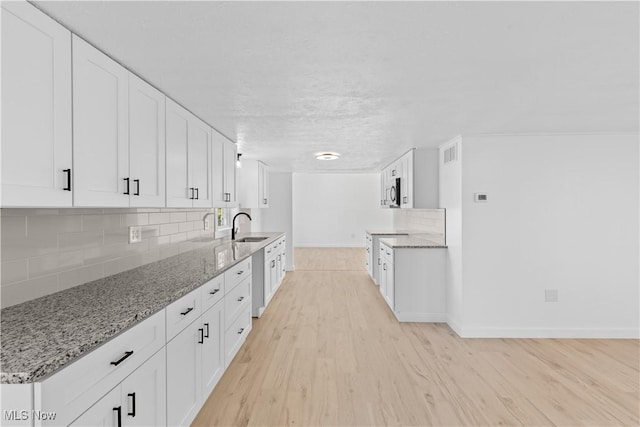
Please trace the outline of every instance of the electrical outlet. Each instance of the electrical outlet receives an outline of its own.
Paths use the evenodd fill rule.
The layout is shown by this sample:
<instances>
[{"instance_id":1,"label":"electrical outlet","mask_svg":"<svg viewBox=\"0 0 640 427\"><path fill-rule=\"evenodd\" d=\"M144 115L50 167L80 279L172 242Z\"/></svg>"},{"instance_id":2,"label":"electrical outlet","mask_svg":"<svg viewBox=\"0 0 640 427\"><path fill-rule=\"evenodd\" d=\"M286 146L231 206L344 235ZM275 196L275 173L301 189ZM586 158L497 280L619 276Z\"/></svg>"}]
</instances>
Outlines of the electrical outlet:
<instances>
[{"instance_id":1,"label":"electrical outlet","mask_svg":"<svg viewBox=\"0 0 640 427\"><path fill-rule=\"evenodd\" d=\"M141 226L130 226L129 229L129 244L141 242L142 238L142 233Z\"/></svg>"},{"instance_id":2,"label":"electrical outlet","mask_svg":"<svg viewBox=\"0 0 640 427\"><path fill-rule=\"evenodd\" d=\"M558 290L556 289L545 289L545 302L558 302Z\"/></svg>"},{"instance_id":3,"label":"electrical outlet","mask_svg":"<svg viewBox=\"0 0 640 427\"><path fill-rule=\"evenodd\" d=\"M210 226L209 221L210 220L206 219L204 221L204 230L209 230Z\"/></svg>"}]
</instances>

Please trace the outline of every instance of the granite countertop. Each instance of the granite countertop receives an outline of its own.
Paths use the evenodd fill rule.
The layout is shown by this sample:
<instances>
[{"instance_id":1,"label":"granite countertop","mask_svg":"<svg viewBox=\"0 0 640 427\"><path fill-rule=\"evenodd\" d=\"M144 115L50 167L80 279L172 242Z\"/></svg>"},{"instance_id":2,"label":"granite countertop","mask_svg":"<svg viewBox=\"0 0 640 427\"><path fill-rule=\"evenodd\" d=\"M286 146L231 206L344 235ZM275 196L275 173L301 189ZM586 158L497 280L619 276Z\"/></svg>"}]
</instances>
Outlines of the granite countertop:
<instances>
[{"instance_id":1,"label":"granite countertop","mask_svg":"<svg viewBox=\"0 0 640 427\"><path fill-rule=\"evenodd\" d=\"M29 383L40 381L114 337L165 307L281 237L285 233L247 233L238 237L267 236L265 241L250 243L239 243L227 241L199 239L193 242L202 242L202 247L127 271L7 308L0 310L2 331L0 354L0 383Z\"/></svg>"},{"instance_id":2,"label":"granite countertop","mask_svg":"<svg viewBox=\"0 0 640 427\"><path fill-rule=\"evenodd\" d=\"M409 235L410 233L409 231L405 230L382 230L384 231L378 230L365 230L367 234L374 235Z\"/></svg>"},{"instance_id":3,"label":"granite countertop","mask_svg":"<svg viewBox=\"0 0 640 427\"><path fill-rule=\"evenodd\" d=\"M379 243L383 243L388 246L395 249L402 248L447 248L443 236L435 234L419 233L415 233L404 236L392 238L381 238Z\"/></svg>"}]
</instances>

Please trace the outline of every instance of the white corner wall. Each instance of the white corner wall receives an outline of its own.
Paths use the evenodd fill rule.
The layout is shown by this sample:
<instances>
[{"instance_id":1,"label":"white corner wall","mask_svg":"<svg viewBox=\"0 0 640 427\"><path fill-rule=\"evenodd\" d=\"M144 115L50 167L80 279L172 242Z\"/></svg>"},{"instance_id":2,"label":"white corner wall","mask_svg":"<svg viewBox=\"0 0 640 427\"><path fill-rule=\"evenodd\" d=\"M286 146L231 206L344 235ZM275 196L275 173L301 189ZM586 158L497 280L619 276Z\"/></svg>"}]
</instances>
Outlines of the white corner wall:
<instances>
[{"instance_id":1,"label":"white corner wall","mask_svg":"<svg viewBox=\"0 0 640 427\"><path fill-rule=\"evenodd\" d=\"M294 237L293 233L292 192L292 173L288 172L269 172L269 208L254 209L251 211L260 211L260 231L271 232L283 231L286 233L287 271L292 271L294 268L294 256L293 245Z\"/></svg>"},{"instance_id":2,"label":"white corner wall","mask_svg":"<svg viewBox=\"0 0 640 427\"><path fill-rule=\"evenodd\" d=\"M639 337L639 305L639 148L638 135L596 135L463 137L462 183L461 264L452 267L462 269L462 326L457 329L463 336L510 337ZM545 302L545 289L557 289L558 302ZM488 203L474 203L474 193L487 193Z\"/></svg>"},{"instance_id":3,"label":"white corner wall","mask_svg":"<svg viewBox=\"0 0 640 427\"><path fill-rule=\"evenodd\" d=\"M366 229L391 229L393 225L392 210L379 208L380 177L377 173L354 174L302 173L293 173L293 222L294 246L301 247L363 247Z\"/></svg>"}]
</instances>

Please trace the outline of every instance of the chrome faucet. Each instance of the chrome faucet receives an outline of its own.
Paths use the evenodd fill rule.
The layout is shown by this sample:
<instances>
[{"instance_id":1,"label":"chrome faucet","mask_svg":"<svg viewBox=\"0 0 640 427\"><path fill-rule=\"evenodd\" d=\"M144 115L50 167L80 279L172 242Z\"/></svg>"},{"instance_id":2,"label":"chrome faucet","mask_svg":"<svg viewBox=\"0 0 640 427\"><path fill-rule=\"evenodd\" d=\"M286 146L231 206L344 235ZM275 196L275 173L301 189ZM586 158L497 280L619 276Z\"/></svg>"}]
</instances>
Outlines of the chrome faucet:
<instances>
[{"instance_id":1,"label":"chrome faucet","mask_svg":"<svg viewBox=\"0 0 640 427\"><path fill-rule=\"evenodd\" d=\"M250 221L252 220L250 215L244 212L239 212L233 217L232 224L232 241L235 240L235 236L237 232L237 228L235 226L235 221L238 216L243 215L247 216Z\"/></svg>"}]
</instances>

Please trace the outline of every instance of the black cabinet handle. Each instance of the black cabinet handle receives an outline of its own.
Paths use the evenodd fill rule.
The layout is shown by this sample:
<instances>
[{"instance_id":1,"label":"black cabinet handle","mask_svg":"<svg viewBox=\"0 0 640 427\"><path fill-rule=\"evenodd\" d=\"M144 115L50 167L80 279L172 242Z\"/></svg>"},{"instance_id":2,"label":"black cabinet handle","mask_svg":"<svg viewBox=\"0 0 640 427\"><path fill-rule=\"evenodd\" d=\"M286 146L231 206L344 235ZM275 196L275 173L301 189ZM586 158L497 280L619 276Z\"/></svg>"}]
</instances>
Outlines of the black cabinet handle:
<instances>
[{"instance_id":1,"label":"black cabinet handle","mask_svg":"<svg viewBox=\"0 0 640 427\"><path fill-rule=\"evenodd\" d=\"M275 260L272 260L271 263L271 267L274 268L275 266Z\"/></svg>"},{"instance_id":2,"label":"black cabinet handle","mask_svg":"<svg viewBox=\"0 0 640 427\"><path fill-rule=\"evenodd\" d=\"M242 296L238 298L237 301L239 302L243 301L244 297L245 296Z\"/></svg>"},{"instance_id":3,"label":"black cabinet handle","mask_svg":"<svg viewBox=\"0 0 640 427\"><path fill-rule=\"evenodd\" d=\"M130 178L126 178L122 179L126 182L126 191L124 193L125 195L129 195L130 193Z\"/></svg>"},{"instance_id":4,"label":"black cabinet handle","mask_svg":"<svg viewBox=\"0 0 640 427\"><path fill-rule=\"evenodd\" d=\"M205 323L204 325L206 328L206 332L204 336L204 338L209 338L209 323Z\"/></svg>"},{"instance_id":5,"label":"black cabinet handle","mask_svg":"<svg viewBox=\"0 0 640 427\"><path fill-rule=\"evenodd\" d=\"M241 270L235 274L239 275L242 275L244 272L245 271Z\"/></svg>"},{"instance_id":6,"label":"black cabinet handle","mask_svg":"<svg viewBox=\"0 0 640 427\"><path fill-rule=\"evenodd\" d=\"M124 356L118 360L114 362L109 363L114 366L117 366L134 353L134 351L126 351L124 354Z\"/></svg>"},{"instance_id":7,"label":"black cabinet handle","mask_svg":"<svg viewBox=\"0 0 640 427\"><path fill-rule=\"evenodd\" d=\"M140 180L135 178L134 183L136 183L136 193L135 191L134 195L139 196L140 194Z\"/></svg>"},{"instance_id":8,"label":"black cabinet handle","mask_svg":"<svg viewBox=\"0 0 640 427\"><path fill-rule=\"evenodd\" d=\"M199 199L199 188L195 188L195 199Z\"/></svg>"},{"instance_id":9,"label":"black cabinet handle","mask_svg":"<svg viewBox=\"0 0 640 427\"><path fill-rule=\"evenodd\" d=\"M129 393L128 396L132 398L132 411L127 413L128 416L135 417L136 415L136 394L135 392L133 393Z\"/></svg>"},{"instance_id":10,"label":"black cabinet handle","mask_svg":"<svg viewBox=\"0 0 640 427\"><path fill-rule=\"evenodd\" d=\"M377 260L378 261L377 264L380 265L381 265L381 261L379 257Z\"/></svg>"},{"instance_id":11,"label":"black cabinet handle","mask_svg":"<svg viewBox=\"0 0 640 427\"><path fill-rule=\"evenodd\" d=\"M407 204L408 202L408 198L409 197L405 196L403 198L403 204Z\"/></svg>"},{"instance_id":12,"label":"black cabinet handle","mask_svg":"<svg viewBox=\"0 0 640 427\"><path fill-rule=\"evenodd\" d=\"M115 410L117 414L117 427L122 427L122 410L121 406L120 406L112 408L114 412Z\"/></svg>"},{"instance_id":13,"label":"black cabinet handle","mask_svg":"<svg viewBox=\"0 0 640 427\"><path fill-rule=\"evenodd\" d=\"M236 333L241 334L242 334L242 333L244 330L244 328L240 328L240 330Z\"/></svg>"},{"instance_id":14,"label":"black cabinet handle","mask_svg":"<svg viewBox=\"0 0 640 427\"><path fill-rule=\"evenodd\" d=\"M71 169L64 169L63 172L67 174L67 183L66 187L63 188L63 191L71 191Z\"/></svg>"},{"instance_id":15,"label":"black cabinet handle","mask_svg":"<svg viewBox=\"0 0 640 427\"><path fill-rule=\"evenodd\" d=\"M189 307L186 311L179 313L183 316L184 316L191 312L194 308L195 307Z\"/></svg>"},{"instance_id":16,"label":"black cabinet handle","mask_svg":"<svg viewBox=\"0 0 640 427\"><path fill-rule=\"evenodd\" d=\"M194 198L194 188L190 187L189 190L190 194L189 199L193 200Z\"/></svg>"},{"instance_id":17,"label":"black cabinet handle","mask_svg":"<svg viewBox=\"0 0 640 427\"><path fill-rule=\"evenodd\" d=\"M267 202L267 198L264 198L263 200L263 204L265 204L266 206Z\"/></svg>"},{"instance_id":18,"label":"black cabinet handle","mask_svg":"<svg viewBox=\"0 0 640 427\"><path fill-rule=\"evenodd\" d=\"M220 289L214 289L214 290L210 292L209 291L210 295L214 295L218 292L219 292Z\"/></svg>"},{"instance_id":19,"label":"black cabinet handle","mask_svg":"<svg viewBox=\"0 0 640 427\"><path fill-rule=\"evenodd\" d=\"M396 170L392 170L392 176L395 176L396 174Z\"/></svg>"},{"instance_id":20,"label":"black cabinet handle","mask_svg":"<svg viewBox=\"0 0 640 427\"><path fill-rule=\"evenodd\" d=\"M198 330L200 334L200 337L198 343L203 344L204 342L204 330L203 328L199 328Z\"/></svg>"},{"instance_id":21,"label":"black cabinet handle","mask_svg":"<svg viewBox=\"0 0 640 427\"><path fill-rule=\"evenodd\" d=\"M385 264L387 263L383 264L383 270L387 271L385 270L387 270L387 265Z\"/></svg>"}]
</instances>

